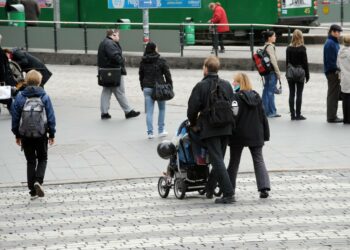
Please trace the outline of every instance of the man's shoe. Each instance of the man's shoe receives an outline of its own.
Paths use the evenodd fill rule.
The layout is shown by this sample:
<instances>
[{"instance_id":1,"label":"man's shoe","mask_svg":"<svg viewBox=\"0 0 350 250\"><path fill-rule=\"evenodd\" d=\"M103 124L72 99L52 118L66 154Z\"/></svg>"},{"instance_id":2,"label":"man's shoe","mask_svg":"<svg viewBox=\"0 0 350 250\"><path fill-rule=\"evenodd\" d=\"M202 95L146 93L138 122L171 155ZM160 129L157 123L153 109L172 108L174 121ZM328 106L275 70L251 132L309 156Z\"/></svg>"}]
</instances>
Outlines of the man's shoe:
<instances>
[{"instance_id":1,"label":"man's shoe","mask_svg":"<svg viewBox=\"0 0 350 250\"><path fill-rule=\"evenodd\" d=\"M168 132L164 131L160 133L157 135L160 137L166 137L168 134Z\"/></svg>"},{"instance_id":2,"label":"man's shoe","mask_svg":"<svg viewBox=\"0 0 350 250\"><path fill-rule=\"evenodd\" d=\"M140 112L132 110L131 111L125 114L126 119L127 119L139 116L140 114Z\"/></svg>"},{"instance_id":3,"label":"man's shoe","mask_svg":"<svg viewBox=\"0 0 350 250\"><path fill-rule=\"evenodd\" d=\"M301 115L299 116L298 116L294 119L297 120L306 120L306 117L305 117Z\"/></svg>"},{"instance_id":4,"label":"man's shoe","mask_svg":"<svg viewBox=\"0 0 350 250\"><path fill-rule=\"evenodd\" d=\"M281 115L276 113L276 114L269 115L266 117L271 118L276 118L281 117Z\"/></svg>"},{"instance_id":5,"label":"man's shoe","mask_svg":"<svg viewBox=\"0 0 350 250\"><path fill-rule=\"evenodd\" d=\"M260 193L260 198L268 198L269 194L267 190L261 190Z\"/></svg>"},{"instance_id":6,"label":"man's shoe","mask_svg":"<svg viewBox=\"0 0 350 250\"><path fill-rule=\"evenodd\" d=\"M291 120L296 120L296 117L292 115L291 116Z\"/></svg>"},{"instance_id":7,"label":"man's shoe","mask_svg":"<svg viewBox=\"0 0 350 250\"><path fill-rule=\"evenodd\" d=\"M214 192L212 191L206 191L206 198L208 199L212 199L214 196Z\"/></svg>"},{"instance_id":8,"label":"man's shoe","mask_svg":"<svg viewBox=\"0 0 350 250\"><path fill-rule=\"evenodd\" d=\"M225 53L225 49L221 49L220 48L219 53Z\"/></svg>"},{"instance_id":9,"label":"man's shoe","mask_svg":"<svg viewBox=\"0 0 350 250\"><path fill-rule=\"evenodd\" d=\"M148 139L150 139L150 140L154 138L154 136L151 132L151 134L148 134Z\"/></svg>"},{"instance_id":10,"label":"man's shoe","mask_svg":"<svg viewBox=\"0 0 350 250\"><path fill-rule=\"evenodd\" d=\"M45 193L44 195L44 191L41 185L37 182L35 182L34 185L35 190L37 195L40 197L44 197Z\"/></svg>"},{"instance_id":11,"label":"man's shoe","mask_svg":"<svg viewBox=\"0 0 350 250\"><path fill-rule=\"evenodd\" d=\"M230 204L235 202L236 201L234 197L235 196L229 196L225 197L217 198L215 201L216 204Z\"/></svg>"},{"instance_id":12,"label":"man's shoe","mask_svg":"<svg viewBox=\"0 0 350 250\"><path fill-rule=\"evenodd\" d=\"M328 119L327 122L330 123L339 123L343 122L343 119L337 117L334 119Z\"/></svg>"},{"instance_id":13,"label":"man's shoe","mask_svg":"<svg viewBox=\"0 0 350 250\"><path fill-rule=\"evenodd\" d=\"M101 117L102 120L109 119L111 118L111 115L108 113L103 113L102 112Z\"/></svg>"}]
</instances>

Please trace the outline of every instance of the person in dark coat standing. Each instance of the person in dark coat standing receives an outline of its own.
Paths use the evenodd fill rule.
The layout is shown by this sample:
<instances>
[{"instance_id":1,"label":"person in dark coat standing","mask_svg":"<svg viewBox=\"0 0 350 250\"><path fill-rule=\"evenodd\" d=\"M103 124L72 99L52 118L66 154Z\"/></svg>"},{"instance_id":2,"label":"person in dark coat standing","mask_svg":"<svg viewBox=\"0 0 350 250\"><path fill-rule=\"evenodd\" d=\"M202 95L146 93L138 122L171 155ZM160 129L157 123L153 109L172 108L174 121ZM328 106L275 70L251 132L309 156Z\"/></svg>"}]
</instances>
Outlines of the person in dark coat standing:
<instances>
[{"instance_id":1,"label":"person in dark coat standing","mask_svg":"<svg viewBox=\"0 0 350 250\"><path fill-rule=\"evenodd\" d=\"M38 3L34 0L21 0L20 3L23 4L25 12L25 17L27 21L38 21L40 14L40 8ZM27 22L27 26L37 26L37 23L35 22Z\"/></svg>"},{"instance_id":2,"label":"person in dark coat standing","mask_svg":"<svg viewBox=\"0 0 350 250\"><path fill-rule=\"evenodd\" d=\"M213 3L213 2L209 4L209 8L213 11L213 15L211 19L207 22L214 24L220 24L220 26L217 26L218 37L220 48L220 53L224 53L225 51L223 40L224 38L224 34L230 31L229 24L228 26L228 21L225 9L223 8L219 2ZM212 36L213 42L213 51L214 49L214 35ZM223 25L224 24L225 24L227 25Z\"/></svg>"},{"instance_id":3,"label":"person in dark coat standing","mask_svg":"<svg viewBox=\"0 0 350 250\"><path fill-rule=\"evenodd\" d=\"M126 119L139 116L140 112L135 111L130 107L127 99L125 95L124 77L127 73L125 67L125 59L122 54L122 49L119 43L120 35L119 30L107 29L106 36L100 44L98 49L97 62L97 66L100 68L121 68L121 77L119 86L115 86L111 87L104 86L101 95L101 119L110 119L111 115L108 113L110 106L110 100L112 93L113 93L119 103L125 114Z\"/></svg>"},{"instance_id":4,"label":"person in dark coat standing","mask_svg":"<svg viewBox=\"0 0 350 250\"><path fill-rule=\"evenodd\" d=\"M291 44L287 47L286 52L286 69L290 63L293 67L301 66L305 73L305 82L296 82L292 80L288 80L289 90L289 105L291 116L291 120L304 120L307 118L302 115L301 114L302 96L304 87L304 83L308 82L310 77L308 64L308 60L306 51L306 47L304 45L304 41L302 33L300 30L296 29L293 33ZM295 98L295 91L296 93L296 109L294 108Z\"/></svg>"},{"instance_id":5,"label":"person in dark coat standing","mask_svg":"<svg viewBox=\"0 0 350 250\"><path fill-rule=\"evenodd\" d=\"M140 63L139 72L139 77L141 88L143 92L145 99L146 116L147 132L149 140L154 138L153 129L153 121L154 101L152 97L153 90L157 81L160 84L170 83L172 86L172 80L171 75L168 64L164 58L161 58L156 45L154 42L149 42L146 46L144 54ZM165 130L165 119L166 101L161 101L157 100L159 112L158 117L158 137L164 137L168 134Z\"/></svg>"},{"instance_id":6,"label":"person in dark coat standing","mask_svg":"<svg viewBox=\"0 0 350 250\"><path fill-rule=\"evenodd\" d=\"M50 71L42 61L28 52L22 50L18 48L13 48L11 56L10 54L11 59L17 63L21 68L26 73L34 69L40 72L42 76L42 80L41 85L43 87L51 77L52 75L51 71Z\"/></svg>"},{"instance_id":7,"label":"person in dark coat standing","mask_svg":"<svg viewBox=\"0 0 350 250\"><path fill-rule=\"evenodd\" d=\"M230 178L233 189L235 192L236 184L236 180L240 162L242 152L244 147L249 147L253 160L254 168L257 184L258 191L260 192L260 198L267 198L269 195L268 191L270 191L270 182L268 173L264 162L262 150L265 141L268 141L270 136L269 126L267 118L263 109L262 100L257 92L252 89L252 86L248 77L245 73L239 73L235 75L233 84L237 91L237 96L239 111L236 120L236 128L230 139L230 162L227 170Z\"/></svg>"},{"instance_id":8,"label":"person in dark coat standing","mask_svg":"<svg viewBox=\"0 0 350 250\"><path fill-rule=\"evenodd\" d=\"M326 76L328 82L327 101L327 122L332 123L336 123L343 122L343 119L337 117L338 103L341 89L340 87L339 70L337 66L337 58L340 47L338 40L343 29L338 25L334 24L330 26L327 42L324 45L323 62L324 60L324 72Z\"/></svg>"},{"instance_id":9,"label":"person in dark coat standing","mask_svg":"<svg viewBox=\"0 0 350 250\"><path fill-rule=\"evenodd\" d=\"M235 201L234 199L232 187L224 162L224 157L229 137L232 133L233 125L229 124L223 127L216 128L211 126L205 114L205 112L214 80L218 82L218 86L223 89L223 90L232 101L233 97L233 91L230 83L219 78L218 73L220 65L220 60L216 57L212 56L205 59L203 69L204 77L193 89L188 102L187 116L192 128L200 131L200 138L207 147L210 161L213 168L207 185L207 197L212 199L212 195L217 183L223 193L223 197L215 200L215 203L231 203Z\"/></svg>"}]
</instances>

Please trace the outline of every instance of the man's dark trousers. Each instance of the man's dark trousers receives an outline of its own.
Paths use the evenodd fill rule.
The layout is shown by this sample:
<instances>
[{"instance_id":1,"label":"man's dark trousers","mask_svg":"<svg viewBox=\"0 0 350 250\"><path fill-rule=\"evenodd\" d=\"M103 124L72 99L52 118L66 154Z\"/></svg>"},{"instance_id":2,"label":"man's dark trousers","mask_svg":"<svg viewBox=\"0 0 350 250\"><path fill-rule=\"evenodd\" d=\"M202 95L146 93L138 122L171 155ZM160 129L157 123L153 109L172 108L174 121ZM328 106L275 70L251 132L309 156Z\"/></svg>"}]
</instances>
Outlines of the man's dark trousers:
<instances>
[{"instance_id":1,"label":"man's dark trousers","mask_svg":"<svg viewBox=\"0 0 350 250\"><path fill-rule=\"evenodd\" d=\"M327 120L330 121L334 120L337 118L337 114L338 104L341 88L340 87L340 81L337 73L333 72L331 73L327 73L326 75L328 83L327 102Z\"/></svg>"},{"instance_id":2,"label":"man's dark trousers","mask_svg":"<svg viewBox=\"0 0 350 250\"><path fill-rule=\"evenodd\" d=\"M45 137L41 138L22 138L22 145L27 162L27 182L29 190L33 193L35 192L34 185L35 182L43 183L46 168L47 164L48 139Z\"/></svg>"},{"instance_id":3,"label":"man's dark trousers","mask_svg":"<svg viewBox=\"0 0 350 250\"><path fill-rule=\"evenodd\" d=\"M215 189L216 183L218 183L224 197L229 197L233 195L233 190L224 162L224 157L226 149L228 142L228 136L220 136L218 137L213 137L205 139L205 143L207 147L210 162L212 166L212 170L209 178L207 188L211 191Z\"/></svg>"}]
</instances>

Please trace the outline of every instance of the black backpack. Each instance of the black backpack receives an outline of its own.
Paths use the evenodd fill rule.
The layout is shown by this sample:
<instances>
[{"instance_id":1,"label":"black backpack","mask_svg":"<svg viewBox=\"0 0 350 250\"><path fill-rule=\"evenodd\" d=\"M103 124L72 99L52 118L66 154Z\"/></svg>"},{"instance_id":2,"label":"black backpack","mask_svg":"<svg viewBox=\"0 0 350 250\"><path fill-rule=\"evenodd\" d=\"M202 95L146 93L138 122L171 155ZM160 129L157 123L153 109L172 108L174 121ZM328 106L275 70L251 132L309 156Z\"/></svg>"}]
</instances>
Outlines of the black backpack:
<instances>
[{"instance_id":1,"label":"black backpack","mask_svg":"<svg viewBox=\"0 0 350 250\"><path fill-rule=\"evenodd\" d=\"M230 124L235 125L234 115L232 108L232 101L227 95L225 91L219 83L219 79L211 82L210 88L210 92L206 107L204 112L206 116L208 122L211 127L218 128L224 127Z\"/></svg>"}]
</instances>

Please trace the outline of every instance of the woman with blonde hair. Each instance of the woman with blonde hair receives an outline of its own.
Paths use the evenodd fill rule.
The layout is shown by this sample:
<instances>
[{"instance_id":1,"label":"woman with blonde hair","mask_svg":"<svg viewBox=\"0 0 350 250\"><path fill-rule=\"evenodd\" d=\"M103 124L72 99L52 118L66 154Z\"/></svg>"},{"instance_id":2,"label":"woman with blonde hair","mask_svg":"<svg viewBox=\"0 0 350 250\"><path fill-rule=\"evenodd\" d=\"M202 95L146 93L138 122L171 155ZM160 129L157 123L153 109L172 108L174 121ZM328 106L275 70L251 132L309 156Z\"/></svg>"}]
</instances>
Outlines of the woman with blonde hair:
<instances>
[{"instance_id":1,"label":"woman with blonde hair","mask_svg":"<svg viewBox=\"0 0 350 250\"><path fill-rule=\"evenodd\" d=\"M344 47L340 49L337 59L337 64L340 70L340 82L342 98L343 112L343 118L344 116L343 123L346 124L350 124L350 35L344 35L343 39Z\"/></svg>"},{"instance_id":2,"label":"woman with blonde hair","mask_svg":"<svg viewBox=\"0 0 350 250\"><path fill-rule=\"evenodd\" d=\"M264 141L268 141L270 136L268 121L263 108L262 100L258 93L252 89L252 85L248 76L244 73L237 73L234 77L233 86L236 92L239 110L236 121L236 128L230 139L230 160L228 168L228 172L233 189L235 190L236 184L236 180L240 162L241 155L244 147L249 147L253 160L254 168L257 184L258 191L260 192L260 198L267 198L269 195L268 191L270 191L270 182L268 173L264 161L262 151Z\"/></svg>"},{"instance_id":3,"label":"woman with blonde hair","mask_svg":"<svg viewBox=\"0 0 350 250\"><path fill-rule=\"evenodd\" d=\"M307 57L306 48L304 45L304 41L302 32L296 28L293 33L291 44L287 47L286 52L286 67L287 71L292 70L296 72L301 72L297 76L293 77L287 74L286 74L289 87L289 105L291 117L291 120L304 120L307 118L302 115L301 116L302 95L305 83L308 82L310 77L309 72L308 61ZM295 92L296 94L296 102L295 99Z\"/></svg>"}]
</instances>

